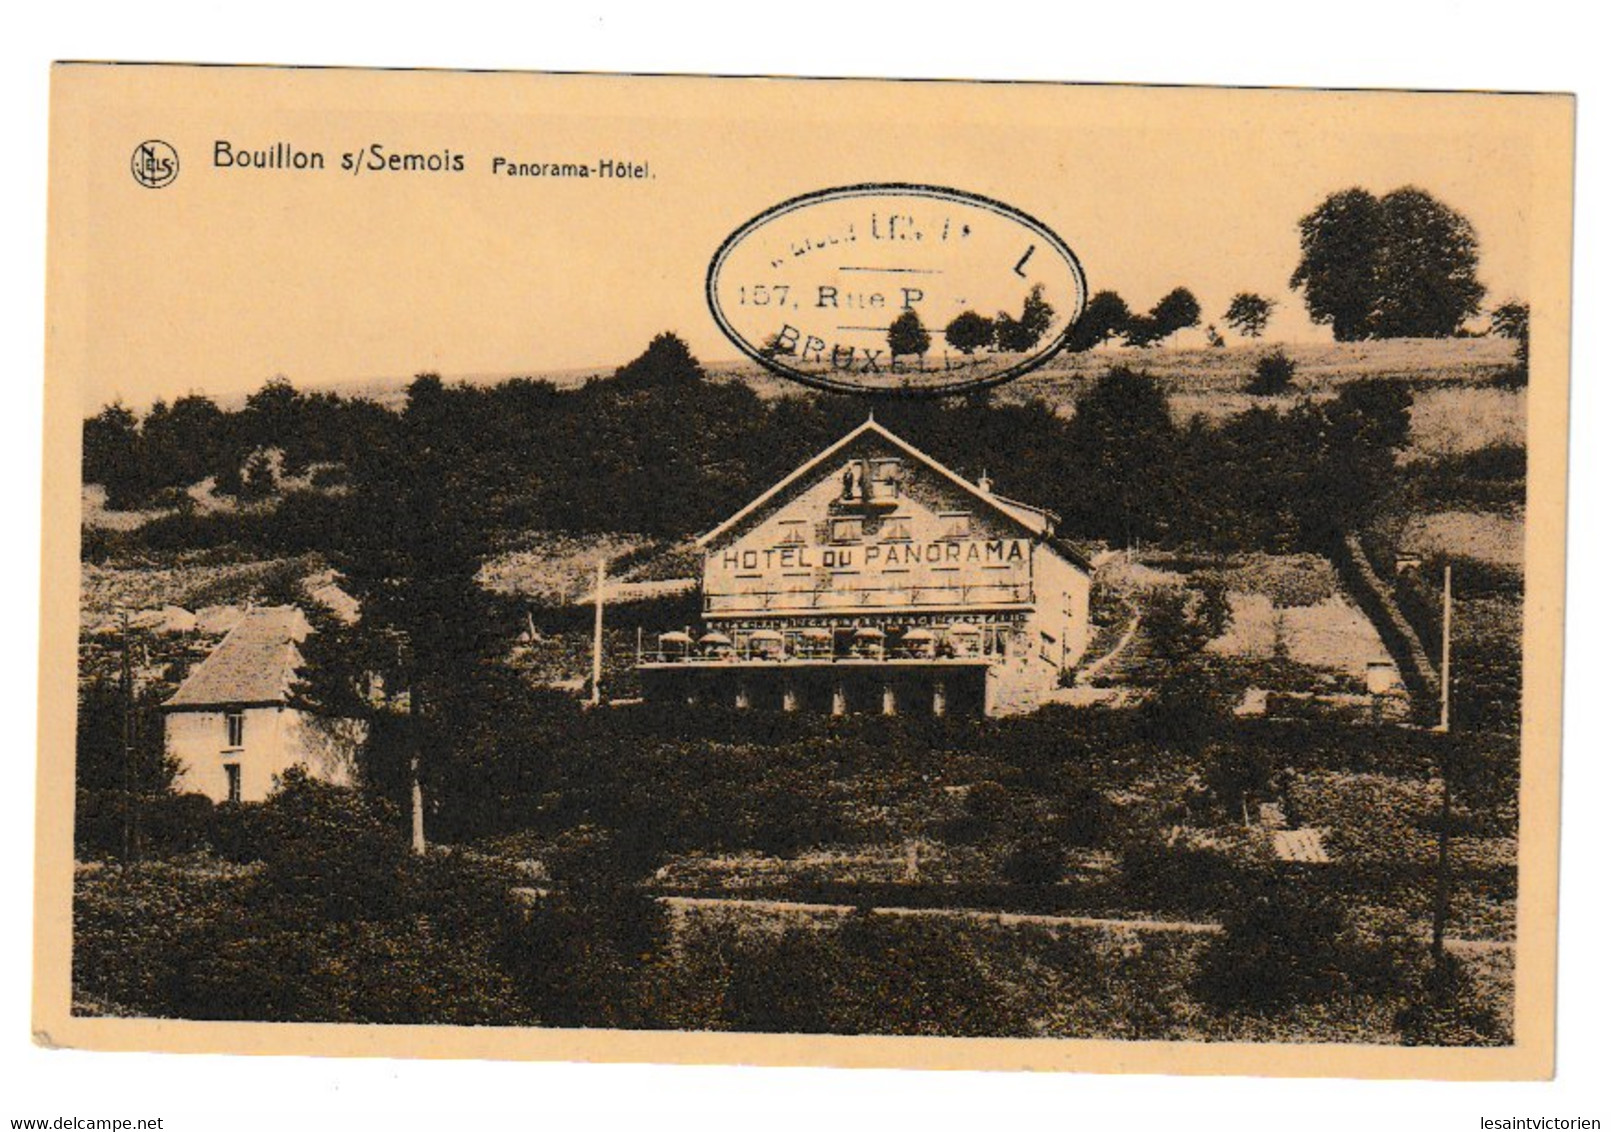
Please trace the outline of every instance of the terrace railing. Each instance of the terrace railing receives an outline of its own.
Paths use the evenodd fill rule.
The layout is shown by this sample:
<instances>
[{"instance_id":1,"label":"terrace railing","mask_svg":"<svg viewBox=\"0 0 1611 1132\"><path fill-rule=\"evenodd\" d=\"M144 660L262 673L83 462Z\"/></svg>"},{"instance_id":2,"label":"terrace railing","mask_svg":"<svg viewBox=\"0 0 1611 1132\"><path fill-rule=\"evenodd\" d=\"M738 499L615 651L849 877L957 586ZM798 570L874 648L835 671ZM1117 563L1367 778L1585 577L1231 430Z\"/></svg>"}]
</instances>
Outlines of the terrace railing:
<instances>
[{"instance_id":1,"label":"terrace railing","mask_svg":"<svg viewBox=\"0 0 1611 1132\"><path fill-rule=\"evenodd\" d=\"M1019 581L964 583L945 585L895 585L833 589L805 588L727 592L705 592L703 609L707 615L765 612L957 607L1031 605L1035 600L1032 582Z\"/></svg>"}]
</instances>

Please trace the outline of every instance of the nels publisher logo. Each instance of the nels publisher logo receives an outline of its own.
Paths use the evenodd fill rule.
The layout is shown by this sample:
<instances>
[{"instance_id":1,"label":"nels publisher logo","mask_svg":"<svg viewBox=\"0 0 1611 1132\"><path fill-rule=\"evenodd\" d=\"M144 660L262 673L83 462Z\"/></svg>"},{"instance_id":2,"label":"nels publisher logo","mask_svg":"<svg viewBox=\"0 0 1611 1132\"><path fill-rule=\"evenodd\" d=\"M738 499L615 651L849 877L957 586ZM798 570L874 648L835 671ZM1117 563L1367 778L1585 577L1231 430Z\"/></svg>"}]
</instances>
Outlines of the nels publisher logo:
<instances>
[{"instance_id":1,"label":"nels publisher logo","mask_svg":"<svg viewBox=\"0 0 1611 1132\"><path fill-rule=\"evenodd\" d=\"M138 145L131 156L130 165L134 179L143 187L157 189L167 186L175 180L179 171L179 159L177 153L171 145L161 140L147 140Z\"/></svg>"}]
</instances>

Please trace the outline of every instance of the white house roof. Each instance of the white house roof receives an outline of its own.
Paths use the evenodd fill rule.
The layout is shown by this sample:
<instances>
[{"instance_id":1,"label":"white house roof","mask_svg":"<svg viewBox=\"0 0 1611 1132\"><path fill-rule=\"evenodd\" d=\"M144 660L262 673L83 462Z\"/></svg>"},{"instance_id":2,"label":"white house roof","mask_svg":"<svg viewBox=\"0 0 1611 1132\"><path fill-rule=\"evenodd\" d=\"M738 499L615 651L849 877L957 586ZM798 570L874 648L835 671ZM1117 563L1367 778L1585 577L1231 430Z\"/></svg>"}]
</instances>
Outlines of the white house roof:
<instances>
[{"instance_id":1,"label":"white house roof","mask_svg":"<svg viewBox=\"0 0 1611 1132\"><path fill-rule=\"evenodd\" d=\"M722 523L696 540L697 547L708 548L739 528L747 519L834 460L842 452L865 435L875 435L903 454L945 479L963 492L1036 536L1047 537L1060 552L1088 570L1088 562L1062 540L1051 539L1055 529L1055 518L1051 512L997 496L955 472L878 423L870 416L868 420L804 463Z\"/></svg>"},{"instance_id":2,"label":"white house roof","mask_svg":"<svg viewBox=\"0 0 1611 1132\"><path fill-rule=\"evenodd\" d=\"M238 623L200 664L191 671L172 697L163 706L170 709L197 709L210 707L279 704L287 702L302 659L298 646L311 630L301 610L291 605L246 610Z\"/></svg>"}]
</instances>

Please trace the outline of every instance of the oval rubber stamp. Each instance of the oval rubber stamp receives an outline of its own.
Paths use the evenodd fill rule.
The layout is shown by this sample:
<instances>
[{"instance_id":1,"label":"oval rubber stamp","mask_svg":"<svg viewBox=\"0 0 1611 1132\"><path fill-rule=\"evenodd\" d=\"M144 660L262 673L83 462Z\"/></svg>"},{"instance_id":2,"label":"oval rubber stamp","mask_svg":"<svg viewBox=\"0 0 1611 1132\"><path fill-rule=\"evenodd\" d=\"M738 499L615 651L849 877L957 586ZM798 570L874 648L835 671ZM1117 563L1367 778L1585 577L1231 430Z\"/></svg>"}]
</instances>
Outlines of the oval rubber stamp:
<instances>
[{"instance_id":1,"label":"oval rubber stamp","mask_svg":"<svg viewBox=\"0 0 1611 1132\"><path fill-rule=\"evenodd\" d=\"M1027 373L1055 356L1086 303L1084 272L1072 250L1042 222L999 201L949 188L906 184L869 184L818 191L785 201L744 223L718 248L707 274L707 300L718 325L747 356L780 375L816 388L865 394L942 395L999 384Z\"/></svg>"}]
</instances>

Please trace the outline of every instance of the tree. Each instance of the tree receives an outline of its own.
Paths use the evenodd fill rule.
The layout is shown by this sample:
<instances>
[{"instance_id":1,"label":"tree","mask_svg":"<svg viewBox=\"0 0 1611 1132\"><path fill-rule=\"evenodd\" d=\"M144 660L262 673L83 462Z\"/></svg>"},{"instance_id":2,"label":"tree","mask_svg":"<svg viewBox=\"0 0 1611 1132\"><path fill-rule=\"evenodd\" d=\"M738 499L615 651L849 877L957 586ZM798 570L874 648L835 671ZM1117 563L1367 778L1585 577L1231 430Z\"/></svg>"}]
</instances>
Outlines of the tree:
<instances>
[{"instance_id":1,"label":"tree","mask_svg":"<svg viewBox=\"0 0 1611 1132\"><path fill-rule=\"evenodd\" d=\"M83 438L82 472L84 483L101 483L107 490L107 505L114 509L127 509L139 506L147 492L141 481L141 440L138 417L120 402L115 402L84 423Z\"/></svg>"},{"instance_id":2,"label":"tree","mask_svg":"<svg viewBox=\"0 0 1611 1132\"><path fill-rule=\"evenodd\" d=\"M1044 299L1044 287L1040 284L1035 284L1025 299L1022 312L1018 321L1026 350L1032 348L1039 343L1049 329L1055 316L1055 309Z\"/></svg>"},{"instance_id":3,"label":"tree","mask_svg":"<svg viewBox=\"0 0 1611 1132\"><path fill-rule=\"evenodd\" d=\"M1201 316L1200 304L1188 288L1178 287L1162 297L1146 315L1132 318L1126 329L1126 343L1133 346L1148 347L1187 327L1197 325Z\"/></svg>"},{"instance_id":4,"label":"tree","mask_svg":"<svg viewBox=\"0 0 1611 1132\"><path fill-rule=\"evenodd\" d=\"M352 664L381 678L390 702L406 710L405 736L412 842L416 853L425 850L425 782L444 762L455 733L454 718L474 697L468 694L489 651L491 609L476 579L490 544L490 522L483 510L493 493L485 464L472 458L480 446L475 417L456 402L475 393L447 390L436 375L421 375L410 385L401 425L392 441L367 450L354 472L352 520L343 526L334 556L345 585L361 605L364 643L353 651Z\"/></svg>"},{"instance_id":5,"label":"tree","mask_svg":"<svg viewBox=\"0 0 1611 1132\"><path fill-rule=\"evenodd\" d=\"M1150 316L1162 330L1164 336L1199 323L1201 312L1200 304L1192 293L1186 287L1177 287L1164 296L1151 310Z\"/></svg>"},{"instance_id":6,"label":"tree","mask_svg":"<svg viewBox=\"0 0 1611 1132\"><path fill-rule=\"evenodd\" d=\"M1026 352L1035 348L1050 327L1055 311L1045 299L1043 285L1036 284L1025 299L1021 315L1015 319L1004 312L998 314L994 327L995 347L1005 352Z\"/></svg>"},{"instance_id":7,"label":"tree","mask_svg":"<svg viewBox=\"0 0 1611 1132\"><path fill-rule=\"evenodd\" d=\"M1223 320L1245 337L1258 339L1264 331L1276 305L1273 300L1252 292L1242 292L1232 297Z\"/></svg>"},{"instance_id":8,"label":"tree","mask_svg":"<svg viewBox=\"0 0 1611 1132\"><path fill-rule=\"evenodd\" d=\"M199 394L190 394L179 398L161 412L154 406L142 425L144 455L148 478L163 485L184 487L197 483L216 471L226 444L232 421L211 399Z\"/></svg>"},{"instance_id":9,"label":"tree","mask_svg":"<svg viewBox=\"0 0 1611 1132\"><path fill-rule=\"evenodd\" d=\"M897 357L904 355L923 355L928 351L931 341L929 334L915 310L907 309L893 321L888 331L887 337L892 356Z\"/></svg>"},{"instance_id":10,"label":"tree","mask_svg":"<svg viewBox=\"0 0 1611 1132\"><path fill-rule=\"evenodd\" d=\"M1121 543L1158 534L1170 510L1168 503L1169 477L1160 471L1170 466L1177 438L1165 396L1154 380L1124 367L1113 367L1079 398L1069 427L1070 469L1061 479L1075 487L1058 508L1082 534Z\"/></svg>"},{"instance_id":11,"label":"tree","mask_svg":"<svg viewBox=\"0 0 1611 1132\"><path fill-rule=\"evenodd\" d=\"M1301 257L1290 281L1293 289L1302 289L1311 320L1331 326L1338 341L1394 337L1449 337L1478 309L1485 289L1476 278L1478 243L1470 221L1423 190L1408 185L1378 198L1358 187L1335 193L1299 222Z\"/></svg>"},{"instance_id":12,"label":"tree","mask_svg":"<svg viewBox=\"0 0 1611 1132\"><path fill-rule=\"evenodd\" d=\"M255 452L248 458L243 469L240 489L237 493L242 501L254 501L264 499L273 494L278 486L275 461L269 450L263 449Z\"/></svg>"},{"instance_id":13,"label":"tree","mask_svg":"<svg viewBox=\"0 0 1611 1132\"><path fill-rule=\"evenodd\" d=\"M1224 632L1231 615L1225 586L1209 582L1194 592L1180 587L1163 588L1149 596L1142 620L1152 652L1170 663L1179 663L1199 653Z\"/></svg>"},{"instance_id":14,"label":"tree","mask_svg":"<svg viewBox=\"0 0 1611 1132\"><path fill-rule=\"evenodd\" d=\"M1321 406L1320 448L1305 476L1306 481L1299 496L1303 521L1310 544L1322 550L1338 537L1361 526L1374 516L1396 482L1397 455L1409 442L1411 396L1404 382L1390 379L1360 379L1341 386L1337 397Z\"/></svg>"},{"instance_id":15,"label":"tree","mask_svg":"<svg viewBox=\"0 0 1611 1132\"><path fill-rule=\"evenodd\" d=\"M1496 308L1491 317L1491 333L1516 341L1515 363L1510 372L1502 377L1512 384L1526 384L1530 362L1530 305L1512 299Z\"/></svg>"},{"instance_id":16,"label":"tree","mask_svg":"<svg viewBox=\"0 0 1611 1132\"><path fill-rule=\"evenodd\" d=\"M1079 318L1070 329L1067 336L1067 347L1074 352L1082 352L1096 347L1123 333L1133 320L1132 313L1121 296L1109 289L1094 295Z\"/></svg>"},{"instance_id":17,"label":"tree","mask_svg":"<svg viewBox=\"0 0 1611 1132\"><path fill-rule=\"evenodd\" d=\"M993 321L969 309L959 315L945 328L945 340L953 348L966 355L970 355L979 349L988 347L994 339Z\"/></svg>"},{"instance_id":18,"label":"tree","mask_svg":"<svg viewBox=\"0 0 1611 1132\"><path fill-rule=\"evenodd\" d=\"M1336 341L1358 341L1372 336L1372 320L1377 294L1376 267L1381 245L1381 203L1365 189L1353 188L1332 195L1299 222L1301 259L1290 280L1290 287L1303 290L1306 307L1313 322L1331 325Z\"/></svg>"},{"instance_id":19,"label":"tree","mask_svg":"<svg viewBox=\"0 0 1611 1132\"><path fill-rule=\"evenodd\" d=\"M1379 270L1380 290L1376 337L1449 337L1478 310L1486 289L1476 278L1478 242L1470 221L1422 190L1406 186L1383 197L1383 256Z\"/></svg>"},{"instance_id":20,"label":"tree","mask_svg":"<svg viewBox=\"0 0 1611 1132\"><path fill-rule=\"evenodd\" d=\"M678 335L670 332L662 332L654 337L644 352L631 362L617 369L615 378L622 388L627 390L680 388L702 381L705 374L687 345Z\"/></svg>"},{"instance_id":21,"label":"tree","mask_svg":"<svg viewBox=\"0 0 1611 1132\"><path fill-rule=\"evenodd\" d=\"M1528 336L1530 316L1530 305L1513 299L1496 307L1491 316L1491 332L1505 338L1525 342Z\"/></svg>"},{"instance_id":22,"label":"tree","mask_svg":"<svg viewBox=\"0 0 1611 1132\"><path fill-rule=\"evenodd\" d=\"M248 397L243 418L243 438L247 451L266 448L278 448L283 454L283 469L286 474L296 474L306 467L307 458L302 396L284 376L275 376Z\"/></svg>"}]
</instances>

